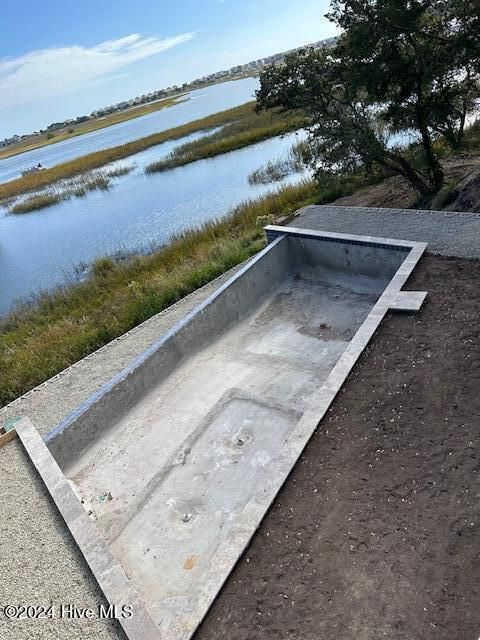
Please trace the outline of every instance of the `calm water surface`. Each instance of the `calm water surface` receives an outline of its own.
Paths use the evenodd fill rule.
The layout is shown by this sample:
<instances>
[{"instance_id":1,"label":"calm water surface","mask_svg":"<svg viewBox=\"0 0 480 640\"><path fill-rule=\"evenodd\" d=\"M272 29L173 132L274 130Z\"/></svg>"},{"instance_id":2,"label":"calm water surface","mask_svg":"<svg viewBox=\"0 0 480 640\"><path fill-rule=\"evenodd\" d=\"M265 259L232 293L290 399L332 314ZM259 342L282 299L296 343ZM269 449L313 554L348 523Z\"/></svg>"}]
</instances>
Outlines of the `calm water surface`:
<instances>
[{"instance_id":1,"label":"calm water surface","mask_svg":"<svg viewBox=\"0 0 480 640\"><path fill-rule=\"evenodd\" d=\"M152 113L77 137L8 158L0 160L0 183L19 176L23 170L39 163L47 167L55 165L89 153L121 144L192 121L241 104L253 99L255 90L259 87L258 78L248 78L241 80L222 83L194 91L186 95L189 99L185 102Z\"/></svg>"},{"instance_id":2,"label":"calm water surface","mask_svg":"<svg viewBox=\"0 0 480 640\"><path fill-rule=\"evenodd\" d=\"M295 174L274 185L248 185L248 175L269 161L284 157L290 147L298 138L297 133L281 138L275 138L253 146L162 173L145 176L144 165L163 156L182 141L165 143L124 160L116 164L135 164L134 170L128 175L115 179L110 190L105 192L92 192L84 198L75 198L46 209L23 215L11 215L0 207L0 313L8 312L16 298L24 298L43 289L48 290L65 282L77 264L89 263L97 257L121 251L133 251L167 242L172 235L210 220L222 217L233 207L247 198L259 196L283 184L293 183L303 178L305 174Z\"/></svg>"}]
</instances>

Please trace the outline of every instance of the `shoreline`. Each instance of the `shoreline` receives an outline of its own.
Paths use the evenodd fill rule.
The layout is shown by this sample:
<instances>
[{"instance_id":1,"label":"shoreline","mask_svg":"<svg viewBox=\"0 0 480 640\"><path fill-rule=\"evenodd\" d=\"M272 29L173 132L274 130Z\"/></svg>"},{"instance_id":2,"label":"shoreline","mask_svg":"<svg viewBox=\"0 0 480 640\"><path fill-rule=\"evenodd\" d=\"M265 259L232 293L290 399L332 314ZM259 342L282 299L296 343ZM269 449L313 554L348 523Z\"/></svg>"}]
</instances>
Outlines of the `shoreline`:
<instances>
[{"instance_id":1,"label":"shoreline","mask_svg":"<svg viewBox=\"0 0 480 640\"><path fill-rule=\"evenodd\" d=\"M13 149L14 145L0 149L0 161L9 158L54 144L78 137L146 115L179 104L188 100L188 97L181 99L186 93L182 93L171 97L162 99L145 104L133 106L120 112L115 112L106 116L99 117L80 123L74 123L63 129L57 130L52 138L47 139L46 134L42 134L29 140L21 141L15 149ZM67 131L71 128L75 130L71 134ZM25 148L21 148L22 142L25 142Z\"/></svg>"}]
</instances>

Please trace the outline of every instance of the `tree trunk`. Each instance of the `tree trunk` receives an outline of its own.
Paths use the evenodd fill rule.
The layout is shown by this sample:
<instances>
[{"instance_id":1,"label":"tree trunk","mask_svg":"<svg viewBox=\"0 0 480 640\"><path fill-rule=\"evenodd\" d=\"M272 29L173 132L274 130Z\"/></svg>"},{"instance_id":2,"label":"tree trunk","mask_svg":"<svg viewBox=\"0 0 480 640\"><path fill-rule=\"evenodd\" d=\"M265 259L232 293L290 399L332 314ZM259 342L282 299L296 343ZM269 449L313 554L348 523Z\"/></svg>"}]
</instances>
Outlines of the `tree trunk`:
<instances>
[{"instance_id":1,"label":"tree trunk","mask_svg":"<svg viewBox=\"0 0 480 640\"><path fill-rule=\"evenodd\" d=\"M397 173L403 176L421 196L426 196L432 194L432 188L424 178L402 157L394 154L390 154L390 159L381 164L393 170Z\"/></svg>"},{"instance_id":2,"label":"tree trunk","mask_svg":"<svg viewBox=\"0 0 480 640\"><path fill-rule=\"evenodd\" d=\"M417 118L419 130L422 138L422 145L424 150L428 168L431 174L431 184L434 192L440 191L444 183L444 171L434 151L431 136L427 126L424 121L423 116L420 115L419 110L417 110Z\"/></svg>"}]
</instances>

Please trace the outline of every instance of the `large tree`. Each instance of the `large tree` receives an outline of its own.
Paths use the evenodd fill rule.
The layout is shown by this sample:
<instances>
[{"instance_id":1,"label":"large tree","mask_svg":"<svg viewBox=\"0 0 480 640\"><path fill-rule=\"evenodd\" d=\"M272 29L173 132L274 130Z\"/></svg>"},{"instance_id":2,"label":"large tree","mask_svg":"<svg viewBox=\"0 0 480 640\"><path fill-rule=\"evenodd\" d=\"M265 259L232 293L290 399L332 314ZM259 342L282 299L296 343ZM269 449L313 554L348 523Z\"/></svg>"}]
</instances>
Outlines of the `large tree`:
<instances>
[{"instance_id":1,"label":"large tree","mask_svg":"<svg viewBox=\"0 0 480 640\"><path fill-rule=\"evenodd\" d=\"M480 64L480 48L478 40L479 12L477 0L333 0L331 12L327 17L339 26L341 33L335 46L322 49L307 48L288 56L283 64L268 66L261 75L261 86L257 94L258 108L302 109L308 117L310 137L310 161L318 173L348 172L362 165L377 164L390 171L402 175L423 195L437 191L444 182L443 170L435 151L435 139L441 135L453 149L458 149L462 143L468 115L474 112L478 95ZM414 152L406 148L405 141L414 139L418 143Z\"/></svg>"}]
</instances>

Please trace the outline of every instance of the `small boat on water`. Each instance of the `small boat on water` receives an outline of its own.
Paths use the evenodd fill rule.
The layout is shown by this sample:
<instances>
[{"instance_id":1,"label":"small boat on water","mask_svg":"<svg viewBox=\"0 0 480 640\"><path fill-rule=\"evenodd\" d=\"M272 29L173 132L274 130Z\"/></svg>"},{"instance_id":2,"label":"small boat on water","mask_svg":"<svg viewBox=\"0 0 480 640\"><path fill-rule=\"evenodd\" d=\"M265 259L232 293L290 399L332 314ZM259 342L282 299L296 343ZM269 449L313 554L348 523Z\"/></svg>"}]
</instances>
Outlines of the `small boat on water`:
<instances>
[{"instance_id":1,"label":"small boat on water","mask_svg":"<svg viewBox=\"0 0 480 640\"><path fill-rule=\"evenodd\" d=\"M33 166L23 171L22 172L21 176L26 176L45 170L45 167L39 163L38 164L38 165Z\"/></svg>"}]
</instances>

